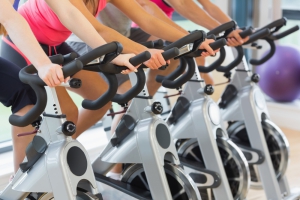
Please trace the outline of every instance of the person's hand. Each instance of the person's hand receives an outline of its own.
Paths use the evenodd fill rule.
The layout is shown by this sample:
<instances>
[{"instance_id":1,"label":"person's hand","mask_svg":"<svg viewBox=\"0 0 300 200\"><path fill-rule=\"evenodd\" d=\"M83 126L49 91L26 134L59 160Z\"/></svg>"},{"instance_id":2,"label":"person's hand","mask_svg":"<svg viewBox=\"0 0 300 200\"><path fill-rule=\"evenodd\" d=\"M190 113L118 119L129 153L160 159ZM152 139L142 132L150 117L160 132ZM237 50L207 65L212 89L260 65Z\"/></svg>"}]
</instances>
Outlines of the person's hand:
<instances>
[{"instance_id":1,"label":"person's hand","mask_svg":"<svg viewBox=\"0 0 300 200\"><path fill-rule=\"evenodd\" d=\"M215 42L215 40L211 39L206 39L204 42L203 41L199 47L199 49L203 50L204 48L206 51L207 52L202 52L201 55L203 57L211 56L215 56L216 54L220 49L214 50L209 46L209 44Z\"/></svg>"},{"instance_id":2,"label":"person's hand","mask_svg":"<svg viewBox=\"0 0 300 200\"><path fill-rule=\"evenodd\" d=\"M151 58L145 62L144 63L148 68L153 69L157 69L167 64L170 64L170 61L165 61L162 55L163 51L164 52L163 50L153 49L149 49L146 51L149 51L151 55Z\"/></svg>"},{"instance_id":3,"label":"person's hand","mask_svg":"<svg viewBox=\"0 0 300 200\"><path fill-rule=\"evenodd\" d=\"M123 66L127 67L128 69L122 71L121 73L124 74L128 74L132 72L137 72L137 71L136 67L132 65L129 61L129 59L135 56L135 54L121 54L119 55L114 59L110 62L116 65ZM137 68L139 66L138 64Z\"/></svg>"},{"instance_id":4,"label":"person's hand","mask_svg":"<svg viewBox=\"0 0 300 200\"><path fill-rule=\"evenodd\" d=\"M54 87L59 85L63 82L67 82L70 78L71 77L67 77L65 80L64 78L62 70L62 67L59 65L51 63L52 64L47 64L39 67L38 69L37 67L39 77L50 87Z\"/></svg>"},{"instance_id":5,"label":"person's hand","mask_svg":"<svg viewBox=\"0 0 300 200\"><path fill-rule=\"evenodd\" d=\"M246 38L240 38L242 37L238 34L243 31L240 29L235 29L237 30L233 30L227 37L227 45L230 46L239 46L243 44L249 40L249 39L248 35Z\"/></svg>"}]
</instances>

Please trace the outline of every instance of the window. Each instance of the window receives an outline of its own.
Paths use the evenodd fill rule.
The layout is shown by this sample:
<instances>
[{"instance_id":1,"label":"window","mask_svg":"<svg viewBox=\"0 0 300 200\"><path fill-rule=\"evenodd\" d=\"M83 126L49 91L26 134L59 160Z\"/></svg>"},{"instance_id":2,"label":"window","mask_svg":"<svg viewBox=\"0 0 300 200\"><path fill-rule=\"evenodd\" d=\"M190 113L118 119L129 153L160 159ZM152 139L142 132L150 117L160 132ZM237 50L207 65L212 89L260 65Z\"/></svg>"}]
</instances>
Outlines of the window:
<instances>
[{"instance_id":1,"label":"window","mask_svg":"<svg viewBox=\"0 0 300 200\"><path fill-rule=\"evenodd\" d=\"M280 30L286 30L296 25L299 25L300 27L300 1L298 0L282 0L281 4L283 16L287 18L289 20L288 21L287 25L283 28ZM300 40L299 42L300 35L300 31L298 31L292 34L287 37L281 39L279 42L282 45L295 45L300 46Z\"/></svg>"}]
</instances>

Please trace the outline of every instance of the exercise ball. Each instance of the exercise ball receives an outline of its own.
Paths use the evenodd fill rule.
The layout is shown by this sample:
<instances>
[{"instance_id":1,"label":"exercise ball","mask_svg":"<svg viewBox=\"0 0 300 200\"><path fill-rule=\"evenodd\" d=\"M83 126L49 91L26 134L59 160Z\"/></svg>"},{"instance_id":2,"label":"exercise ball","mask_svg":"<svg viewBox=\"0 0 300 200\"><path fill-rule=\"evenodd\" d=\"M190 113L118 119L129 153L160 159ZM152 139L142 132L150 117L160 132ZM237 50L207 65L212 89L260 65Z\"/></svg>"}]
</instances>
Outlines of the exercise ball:
<instances>
[{"instance_id":1,"label":"exercise ball","mask_svg":"<svg viewBox=\"0 0 300 200\"><path fill-rule=\"evenodd\" d=\"M276 101L283 102L290 102L298 98L300 93L300 51L297 47L277 45L276 47L276 51L272 58L268 60L268 61L261 65L257 66L256 71L260 76L259 85L264 92L270 97Z\"/></svg>"}]
</instances>

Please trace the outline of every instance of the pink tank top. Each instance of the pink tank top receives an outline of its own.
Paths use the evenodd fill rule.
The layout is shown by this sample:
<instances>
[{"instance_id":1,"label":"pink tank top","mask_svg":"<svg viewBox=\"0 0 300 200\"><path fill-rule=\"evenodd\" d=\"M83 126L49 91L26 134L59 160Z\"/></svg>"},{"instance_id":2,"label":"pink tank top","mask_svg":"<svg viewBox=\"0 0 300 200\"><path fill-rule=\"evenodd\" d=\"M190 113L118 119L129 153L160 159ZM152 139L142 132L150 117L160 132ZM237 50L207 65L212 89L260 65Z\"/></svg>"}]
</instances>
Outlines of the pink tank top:
<instances>
[{"instance_id":1,"label":"pink tank top","mask_svg":"<svg viewBox=\"0 0 300 200\"><path fill-rule=\"evenodd\" d=\"M40 43L45 44L51 46L57 46L63 42L71 35L71 31L68 30L60 21L56 15L47 4L44 0L29 0L19 8L18 12L26 19L32 30L35 36ZM99 0L98 7L96 17L100 11L106 6L106 0Z\"/></svg>"},{"instance_id":2,"label":"pink tank top","mask_svg":"<svg viewBox=\"0 0 300 200\"><path fill-rule=\"evenodd\" d=\"M161 8L162 11L170 18L171 18L174 11L174 9L166 4L163 0L149 0L156 4L159 8Z\"/></svg>"}]
</instances>

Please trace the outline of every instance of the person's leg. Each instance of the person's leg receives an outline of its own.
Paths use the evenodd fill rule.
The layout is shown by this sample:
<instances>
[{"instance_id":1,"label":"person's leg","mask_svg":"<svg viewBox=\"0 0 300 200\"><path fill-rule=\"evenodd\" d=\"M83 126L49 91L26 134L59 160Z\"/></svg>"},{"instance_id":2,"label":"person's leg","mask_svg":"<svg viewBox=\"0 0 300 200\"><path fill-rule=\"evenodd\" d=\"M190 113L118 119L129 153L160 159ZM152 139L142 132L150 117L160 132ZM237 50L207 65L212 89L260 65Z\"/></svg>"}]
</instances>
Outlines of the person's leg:
<instances>
[{"instance_id":1,"label":"person's leg","mask_svg":"<svg viewBox=\"0 0 300 200\"><path fill-rule=\"evenodd\" d=\"M63 111L67 116L68 120L73 121L76 125L76 133L72 136L75 140L78 136L93 125L102 118L107 111L111 107L111 102L108 103L103 107L101 109L95 110L80 109L79 114L77 112L78 110L76 106L73 102L69 95L64 88L57 87L56 91L58 92L58 97ZM68 88L69 90L78 94L84 98L90 100L94 100L100 97L108 88L107 84L99 74L99 73L87 71L82 70L74 75L73 78L77 78L81 80L83 84L79 89ZM74 51L67 43L63 43L57 48L57 52L64 55Z\"/></svg>"},{"instance_id":2,"label":"person's leg","mask_svg":"<svg viewBox=\"0 0 300 200\"><path fill-rule=\"evenodd\" d=\"M34 105L36 101L36 97L34 92L30 86L21 82L18 77L20 68L12 63L0 57L0 101L3 105L7 107L11 107L12 113L22 116L22 115L26 114L29 109ZM13 145L14 172L18 170L20 164L25 157L25 151L28 144L32 141L33 135L26 136L22 137L18 137L17 134L27 132L31 132L35 129L30 125L29 125L25 127L20 127L12 126L11 132ZM8 121L5 123L9 123Z\"/></svg>"},{"instance_id":3,"label":"person's leg","mask_svg":"<svg viewBox=\"0 0 300 200\"><path fill-rule=\"evenodd\" d=\"M76 89L70 88L69 90L74 92L85 98L83 99L94 100L98 98L108 89L108 85L107 84L101 77L98 73L87 71L81 71L79 72L72 77L77 78L79 78L82 82L83 83L81 87L81 88ZM79 113L78 119L76 125L76 132L73 136L73 138L76 138L83 132L100 120L111 106L111 101L104 106L100 109L96 110L89 110L82 108Z\"/></svg>"},{"instance_id":4,"label":"person's leg","mask_svg":"<svg viewBox=\"0 0 300 200\"><path fill-rule=\"evenodd\" d=\"M34 133L33 135L29 135L20 137L16 136L21 133L30 132L34 131L34 129L31 125L27 125L29 126L23 127L12 126L12 136L13 148L14 168L14 173L16 173L19 168L19 166L23 161L25 157L25 152L28 145L32 140L34 136ZM25 115L33 106L34 105L28 105L21 109L17 112L14 114L21 116Z\"/></svg>"},{"instance_id":5,"label":"person's leg","mask_svg":"<svg viewBox=\"0 0 300 200\"><path fill-rule=\"evenodd\" d=\"M161 75L166 76L175 70L176 68L179 64L179 60L176 60L172 59L170 65L164 70L149 70L147 74L147 80L146 82L148 90L150 96L154 96L157 91L161 86L161 83L156 82L155 78L157 75Z\"/></svg>"},{"instance_id":6,"label":"person's leg","mask_svg":"<svg viewBox=\"0 0 300 200\"><path fill-rule=\"evenodd\" d=\"M205 81L206 84L210 84L213 85L214 83L214 82L210 74L208 73L200 73L201 78ZM201 57L197 57L196 60L198 66L205 66L205 58Z\"/></svg>"}]
</instances>

